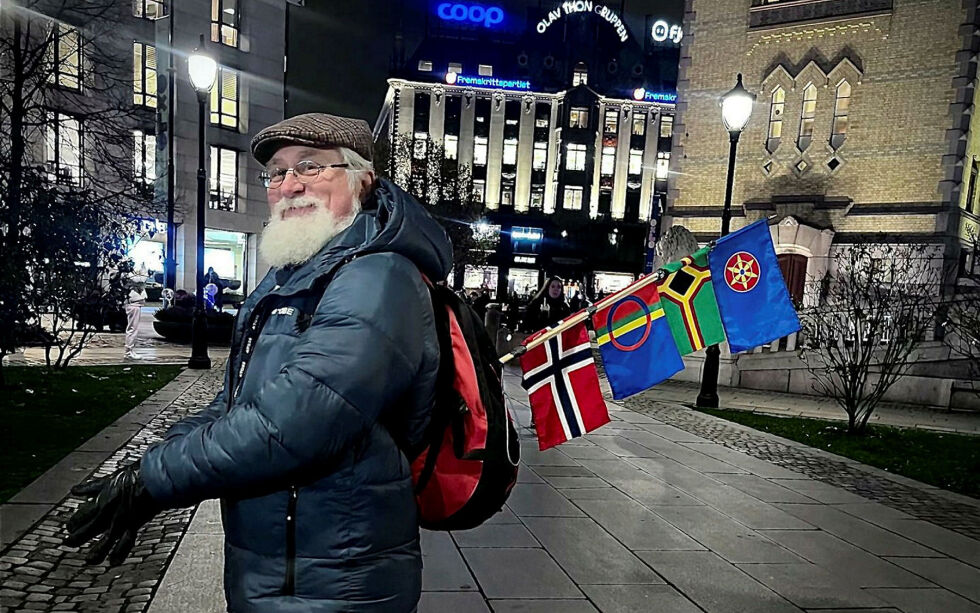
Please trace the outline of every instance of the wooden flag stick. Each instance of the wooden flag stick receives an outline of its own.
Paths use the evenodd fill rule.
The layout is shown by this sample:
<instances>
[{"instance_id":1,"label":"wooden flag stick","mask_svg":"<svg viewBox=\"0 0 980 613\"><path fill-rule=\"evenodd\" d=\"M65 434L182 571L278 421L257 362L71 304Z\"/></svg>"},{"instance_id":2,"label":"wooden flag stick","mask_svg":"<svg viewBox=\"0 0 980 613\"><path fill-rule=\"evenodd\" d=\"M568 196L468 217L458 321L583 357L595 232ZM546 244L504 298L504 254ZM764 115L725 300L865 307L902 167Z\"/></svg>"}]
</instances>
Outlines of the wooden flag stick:
<instances>
[{"instance_id":1,"label":"wooden flag stick","mask_svg":"<svg viewBox=\"0 0 980 613\"><path fill-rule=\"evenodd\" d=\"M511 360L522 355L532 348L536 347L566 330L585 321L596 312L614 304L621 299L653 283L661 281L665 276L663 269L658 269L616 293L601 300L597 303L575 314L558 325L525 345L520 346L512 352L500 357L500 363L505 364Z\"/></svg>"}]
</instances>

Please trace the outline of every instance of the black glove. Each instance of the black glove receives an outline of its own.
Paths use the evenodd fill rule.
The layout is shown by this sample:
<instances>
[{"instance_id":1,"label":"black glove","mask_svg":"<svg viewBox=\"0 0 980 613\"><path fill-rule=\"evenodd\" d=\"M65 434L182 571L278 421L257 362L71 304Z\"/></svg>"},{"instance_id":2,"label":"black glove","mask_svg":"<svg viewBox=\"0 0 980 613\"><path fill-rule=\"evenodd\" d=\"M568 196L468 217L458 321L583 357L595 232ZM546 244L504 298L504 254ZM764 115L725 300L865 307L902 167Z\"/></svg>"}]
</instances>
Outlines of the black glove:
<instances>
[{"instance_id":1,"label":"black glove","mask_svg":"<svg viewBox=\"0 0 980 613\"><path fill-rule=\"evenodd\" d=\"M138 529L162 509L146 489L140 477L139 462L118 469L112 475L87 481L72 488L71 494L89 499L67 521L68 537L65 542L68 546L78 547L98 535L102 535L91 548L85 560L90 564L99 564L108 556L110 565L117 565L123 562L133 547Z\"/></svg>"}]
</instances>

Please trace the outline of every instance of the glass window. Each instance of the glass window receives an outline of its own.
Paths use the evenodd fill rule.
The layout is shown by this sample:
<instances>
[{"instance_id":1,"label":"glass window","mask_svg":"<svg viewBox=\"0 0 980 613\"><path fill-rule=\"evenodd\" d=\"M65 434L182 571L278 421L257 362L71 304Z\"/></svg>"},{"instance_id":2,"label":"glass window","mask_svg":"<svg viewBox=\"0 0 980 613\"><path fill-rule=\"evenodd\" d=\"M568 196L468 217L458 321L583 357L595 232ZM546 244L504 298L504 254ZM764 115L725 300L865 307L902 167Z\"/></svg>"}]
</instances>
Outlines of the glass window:
<instances>
[{"instance_id":1,"label":"glass window","mask_svg":"<svg viewBox=\"0 0 980 613\"><path fill-rule=\"evenodd\" d=\"M49 179L62 183L76 186L81 184L82 136L81 122L76 118L63 113L49 112L47 119L45 145L45 152Z\"/></svg>"},{"instance_id":2,"label":"glass window","mask_svg":"<svg viewBox=\"0 0 980 613\"><path fill-rule=\"evenodd\" d=\"M455 160L458 158L458 136L454 135L444 135L444 150L446 159Z\"/></svg>"},{"instance_id":3,"label":"glass window","mask_svg":"<svg viewBox=\"0 0 980 613\"><path fill-rule=\"evenodd\" d=\"M616 147L602 147L600 174L604 176L610 176L614 174L615 170Z\"/></svg>"},{"instance_id":4,"label":"glass window","mask_svg":"<svg viewBox=\"0 0 980 613\"><path fill-rule=\"evenodd\" d=\"M237 211L238 162L238 152L227 148L210 146L210 208L227 211Z\"/></svg>"},{"instance_id":5,"label":"glass window","mask_svg":"<svg viewBox=\"0 0 980 613\"><path fill-rule=\"evenodd\" d=\"M532 185L530 195L530 208L540 209L543 208L544 198L544 185Z\"/></svg>"},{"instance_id":6,"label":"glass window","mask_svg":"<svg viewBox=\"0 0 980 613\"><path fill-rule=\"evenodd\" d=\"M634 112L632 120L632 135L641 136L645 135L645 130L647 118L646 113Z\"/></svg>"},{"instance_id":7,"label":"glass window","mask_svg":"<svg viewBox=\"0 0 980 613\"><path fill-rule=\"evenodd\" d=\"M517 161L517 157L518 139L505 139L503 145L503 164L508 165L516 165Z\"/></svg>"},{"instance_id":8,"label":"glass window","mask_svg":"<svg viewBox=\"0 0 980 613\"><path fill-rule=\"evenodd\" d=\"M660 138L671 138L673 129L673 116L665 115L661 115L660 122Z\"/></svg>"},{"instance_id":9,"label":"glass window","mask_svg":"<svg viewBox=\"0 0 980 613\"><path fill-rule=\"evenodd\" d=\"M657 155L656 176L657 179L664 180L668 179L668 173L670 157L670 152L664 151L658 151Z\"/></svg>"},{"instance_id":10,"label":"glass window","mask_svg":"<svg viewBox=\"0 0 980 613\"><path fill-rule=\"evenodd\" d=\"M473 163L477 166L485 166L487 162L488 139L485 137L478 136L474 138L474 146Z\"/></svg>"},{"instance_id":11,"label":"glass window","mask_svg":"<svg viewBox=\"0 0 980 613\"><path fill-rule=\"evenodd\" d=\"M493 65L479 64L478 68L478 72L479 76L493 76Z\"/></svg>"},{"instance_id":12,"label":"glass window","mask_svg":"<svg viewBox=\"0 0 980 613\"><path fill-rule=\"evenodd\" d=\"M451 62L448 66L448 73L454 73L458 74L462 72L462 64L460 63Z\"/></svg>"},{"instance_id":13,"label":"glass window","mask_svg":"<svg viewBox=\"0 0 980 613\"><path fill-rule=\"evenodd\" d=\"M212 88L211 95L210 120L212 124L233 128L238 128L239 81L237 72L224 68L219 68L216 78L215 84Z\"/></svg>"},{"instance_id":14,"label":"glass window","mask_svg":"<svg viewBox=\"0 0 980 613\"><path fill-rule=\"evenodd\" d=\"M238 48L239 44L239 35L240 17L238 0L212 0L211 23L211 41Z\"/></svg>"},{"instance_id":15,"label":"glass window","mask_svg":"<svg viewBox=\"0 0 980 613\"><path fill-rule=\"evenodd\" d=\"M771 154L777 148L781 137L781 132L785 102L785 92L782 87L778 87L772 92L771 99L770 115L768 131L767 149Z\"/></svg>"},{"instance_id":16,"label":"glass window","mask_svg":"<svg viewBox=\"0 0 980 613\"><path fill-rule=\"evenodd\" d=\"M631 149L630 152L628 174L633 175L638 175L642 174L643 151L639 149Z\"/></svg>"},{"instance_id":17,"label":"glass window","mask_svg":"<svg viewBox=\"0 0 980 613\"><path fill-rule=\"evenodd\" d=\"M133 104L153 108L157 108L157 68L156 55L154 46L134 41L133 48L133 56L134 82Z\"/></svg>"},{"instance_id":18,"label":"glass window","mask_svg":"<svg viewBox=\"0 0 980 613\"><path fill-rule=\"evenodd\" d=\"M514 195L514 183L505 183L501 185L501 204L504 205L509 206L513 205Z\"/></svg>"},{"instance_id":19,"label":"glass window","mask_svg":"<svg viewBox=\"0 0 980 613\"><path fill-rule=\"evenodd\" d=\"M472 181L473 191L473 198L475 202L484 202L485 194L485 180L480 179L476 179Z\"/></svg>"},{"instance_id":20,"label":"glass window","mask_svg":"<svg viewBox=\"0 0 980 613\"><path fill-rule=\"evenodd\" d=\"M133 16L148 19L156 19L165 16L165 7L162 0L133 0Z\"/></svg>"},{"instance_id":21,"label":"glass window","mask_svg":"<svg viewBox=\"0 0 980 613\"><path fill-rule=\"evenodd\" d=\"M134 130L134 178L136 182L152 183L156 177L155 159L156 139L154 134L149 134L139 130Z\"/></svg>"},{"instance_id":22,"label":"glass window","mask_svg":"<svg viewBox=\"0 0 980 613\"><path fill-rule=\"evenodd\" d=\"M803 99L801 113L801 119L800 130L798 140L798 146L801 150L805 150L811 142L816 111L817 87L811 83L806 86L803 91Z\"/></svg>"},{"instance_id":23,"label":"glass window","mask_svg":"<svg viewBox=\"0 0 980 613\"><path fill-rule=\"evenodd\" d=\"M542 118L540 117L535 119L535 128L549 128L549 118Z\"/></svg>"},{"instance_id":24,"label":"glass window","mask_svg":"<svg viewBox=\"0 0 980 613\"><path fill-rule=\"evenodd\" d=\"M418 64L418 71L431 72L433 69L433 65L432 61L426 60L420 60Z\"/></svg>"},{"instance_id":25,"label":"glass window","mask_svg":"<svg viewBox=\"0 0 980 613\"><path fill-rule=\"evenodd\" d=\"M413 140L413 158L417 160L425 159L428 148L428 134L424 132L415 132Z\"/></svg>"},{"instance_id":26,"label":"glass window","mask_svg":"<svg viewBox=\"0 0 980 613\"><path fill-rule=\"evenodd\" d=\"M582 107L572 107L570 110L569 127L576 128L587 128L589 121L588 117L589 113L588 108Z\"/></svg>"},{"instance_id":27,"label":"glass window","mask_svg":"<svg viewBox=\"0 0 980 613\"><path fill-rule=\"evenodd\" d=\"M849 105L851 94L851 87L847 81L841 81L836 90L836 98L831 140L831 146L836 149L843 143L846 137L848 122Z\"/></svg>"},{"instance_id":28,"label":"glass window","mask_svg":"<svg viewBox=\"0 0 980 613\"><path fill-rule=\"evenodd\" d=\"M573 72L572 86L574 87L580 85L588 84L588 71L586 65L580 61L574 69Z\"/></svg>"},{"instance_id":29,"label":"glass window","mask_svg":"<svg viewBox=\"0 0 980 613\"><path fill-rule=\"evenodd\" d=\"M605 111L604 122L604 131L607 133L617 133L618 131L619 109L610 109Z\"/></svg>"},{"instance_id":30,"label":"glass window","mask_svg":"<svg viewBox=\"0 0 980 613\"><path fill-rule=\"evenodd\" d=\"M548 149L548 142L538 142L533 143L533 149L532 170L545 170L547 165Z\"/></svg>"},{"instance_id":31,"label":"glass window","mask_svg":"<svg viewBox=\"0 0 980 613\"><path fill-rule=\"evenodd\" d=\"M582 206L584 190L583 186L575 186L569 185L564 188L563 208L569 210L581 210Z\"/></svg>"},{"instance_id":32,"label":"glass window","mask_svg":"<svg viewBox=\"0 0 980 613\"><path fill-rule=\"evenodd\" d=\"M53 65L53 69L49 81L63 87L74 89L80 89L80 70L81 62L80 35L77 29L66 24L58 23L52 34L52 43L48 50L48 56Z\"/></svg>"},{"instance_id":33,"label":"glass window","mask_svg":"<svg viewBox=\"0 0 980 613\"><path fill-rule=\"evenodd\" d=\"M586 145L582 144L570 143L567 148L566 165L566 170L585 170L586 150Z\"/></svg>"}]
</instances>

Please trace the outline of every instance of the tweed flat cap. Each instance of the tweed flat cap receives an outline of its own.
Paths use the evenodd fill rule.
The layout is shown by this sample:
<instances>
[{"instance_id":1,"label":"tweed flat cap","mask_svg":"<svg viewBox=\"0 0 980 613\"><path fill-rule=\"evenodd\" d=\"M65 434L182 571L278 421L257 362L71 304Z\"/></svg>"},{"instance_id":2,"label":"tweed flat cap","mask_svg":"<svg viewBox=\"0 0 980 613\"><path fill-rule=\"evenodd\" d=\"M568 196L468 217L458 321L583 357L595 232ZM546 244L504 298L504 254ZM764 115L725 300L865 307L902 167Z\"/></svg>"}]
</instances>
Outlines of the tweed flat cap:
<instances>
[{"instance_id":1,"label":"tweed flat cap","mask_svg":"<svg viewBox=\"0 0 980 613\"><path fill-rule=\"evenodd\" d=\"M256 160L263 165L269 161L279 148L290 145L305 145L318 148L335 147L347 147L371 162L373 157L373 140L371 128L366 121L321 113L308 113L289 118L261 130L251 141L251 151Z\"/></svg>"}]
</instances>

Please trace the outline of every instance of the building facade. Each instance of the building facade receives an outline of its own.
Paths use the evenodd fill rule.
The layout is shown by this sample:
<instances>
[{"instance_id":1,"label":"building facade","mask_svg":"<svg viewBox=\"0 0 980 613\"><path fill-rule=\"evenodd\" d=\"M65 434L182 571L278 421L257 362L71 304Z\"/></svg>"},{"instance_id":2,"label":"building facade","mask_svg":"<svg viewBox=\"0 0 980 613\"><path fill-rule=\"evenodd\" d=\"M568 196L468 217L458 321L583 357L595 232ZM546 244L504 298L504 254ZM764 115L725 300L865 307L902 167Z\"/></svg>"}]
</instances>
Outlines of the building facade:
<instances>
[{"instance_id":1,"label":"building facade","mask_svg":"<svg viewBox=\"0 0 980 613\"><path fill-rule=\"evenodd\" d=\"M423 151L431 143L472 173L474 196L484 207L484 224L499 232L499 240L485 267L468 266L460 285L468 289L487 287L499 295L534 293L547 275L560 274L571 287L591 296L623 287L643 271L651 219L657 219L667 190L680 27L676 21L672 38L667 19L657 15L621 16L616 8L593 2L564 2L548 8L528 6L510 13L506 7L449 3L436 3L423 41L413 53L395 59L388 95L376 128L378 136L409 143L413 152Z\"/></svg>"}]
</instances>

